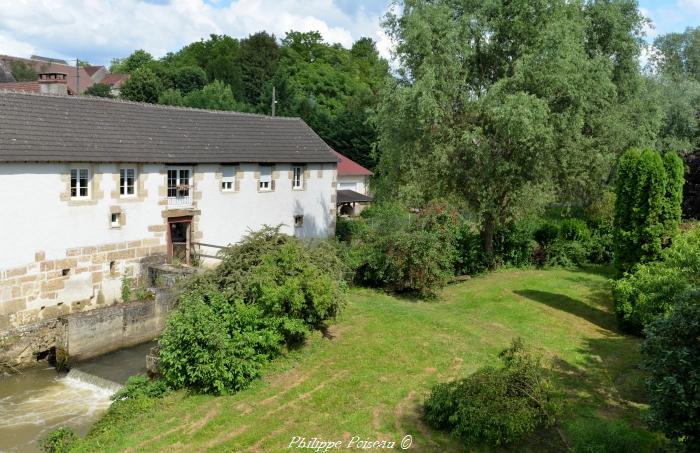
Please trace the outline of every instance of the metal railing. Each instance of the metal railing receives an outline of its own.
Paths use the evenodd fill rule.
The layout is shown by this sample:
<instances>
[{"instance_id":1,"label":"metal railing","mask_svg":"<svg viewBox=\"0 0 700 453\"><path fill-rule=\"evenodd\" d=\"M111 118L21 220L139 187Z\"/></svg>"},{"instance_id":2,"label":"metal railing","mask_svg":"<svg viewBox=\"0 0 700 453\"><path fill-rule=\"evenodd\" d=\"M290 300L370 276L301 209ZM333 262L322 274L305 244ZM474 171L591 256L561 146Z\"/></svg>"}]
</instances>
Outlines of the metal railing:
<instances>
[{"instance_id":1,"label":"metal railing","mask_svg":"<svg viewBox=\"0 0 700 453\"><path fill-rule=\"evenodd\" d=\"M192 195L179 195L174 197L167 197L167 202L168 207L192 207Z\"/></svg>"}]
</instances>

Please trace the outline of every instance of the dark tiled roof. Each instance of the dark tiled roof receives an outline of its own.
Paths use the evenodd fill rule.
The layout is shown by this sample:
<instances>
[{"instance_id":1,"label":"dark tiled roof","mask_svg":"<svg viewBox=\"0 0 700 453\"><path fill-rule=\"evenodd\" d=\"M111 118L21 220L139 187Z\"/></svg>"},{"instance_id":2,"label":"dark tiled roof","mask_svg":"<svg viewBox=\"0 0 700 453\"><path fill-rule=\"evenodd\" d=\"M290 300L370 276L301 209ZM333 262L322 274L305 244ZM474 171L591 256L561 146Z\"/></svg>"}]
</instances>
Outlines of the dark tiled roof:
<instances>
[{"instance_id":1,"label":"dark tiled roof","mask_svg":"<svg viewBox=\"0 0 700 453\"><path fill-rule=\"evenodd\" d=\"M358 202L371 202L372 198L368 196L364 195L352 190L337 190L337 204L345 203Z\"/></svg>"},{"instance_id":2,"label":"dark tiled roof","mask_svg":"<svg viewBox=\"0 0 700 453\"><path fill-rule=\"evenodd\" d=\"M51 96L0 91L0 162L40 161L45 162L142 162L165 163L226 163L249 162L276 163L337 163L338 159L326 143L300 119L160 106L87 97Z\"/></svg>"}]
</instances>

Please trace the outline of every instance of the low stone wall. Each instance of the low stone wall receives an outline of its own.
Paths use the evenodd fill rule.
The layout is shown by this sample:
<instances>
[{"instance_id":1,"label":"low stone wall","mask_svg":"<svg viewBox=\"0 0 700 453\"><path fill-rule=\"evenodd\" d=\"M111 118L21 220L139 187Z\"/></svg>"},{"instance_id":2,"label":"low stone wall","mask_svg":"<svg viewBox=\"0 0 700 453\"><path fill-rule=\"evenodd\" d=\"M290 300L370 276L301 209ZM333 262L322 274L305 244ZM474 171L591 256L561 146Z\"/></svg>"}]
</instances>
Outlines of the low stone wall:
<instances>
[{"instance_id":1,"label":"low stone wall","mask_svg":"<svg viewBox=\"0 0 700 453\"><path fill-rule=\"evenodd\" d=\"M137 345L153 339L159 335L165 326L167 315L174 306L174 298L166 292L159 292L155 300L128 303L68 316L65 319L66 330L64 347L72 361L80 361L126 347Z\"/></svg>"},{"instance_id":2,"label":"low stone wall","mask_svg":"<svg viewBox=\"0 0 700 453\"><path fill-rule=\"evenodd\" d=\"M72 362L80 361L126 347L136 345L156 338L163 330L168 314L175 306L176 297L168 290L159 290L156 294L155 300L124 303L80 313L76 313L10 330L0 333L0 368L19 369L34 365L39 360L59 349L66 352Z\"/></svg>"}]
</instances>

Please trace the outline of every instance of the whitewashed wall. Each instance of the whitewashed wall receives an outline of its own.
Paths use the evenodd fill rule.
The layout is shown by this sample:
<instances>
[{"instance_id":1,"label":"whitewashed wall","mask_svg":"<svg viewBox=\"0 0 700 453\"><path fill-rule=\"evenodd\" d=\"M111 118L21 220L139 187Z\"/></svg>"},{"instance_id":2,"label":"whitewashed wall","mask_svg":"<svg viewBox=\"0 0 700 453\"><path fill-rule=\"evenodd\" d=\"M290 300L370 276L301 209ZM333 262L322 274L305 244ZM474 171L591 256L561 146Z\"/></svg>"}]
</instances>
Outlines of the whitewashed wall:
<instances>
[{"instance_id":1,"label":"whitewashed wall","mask_svg":"<svg viewBox=\"0 0 700 453\"><path fill-rule=\"evenodd\" d=\"M340 190L344 189L353 190L364 195L369 195L369 191L368 176L338 176L338 189Z\"/></svg>"},{"instance_id":2,"label":"whitewashed wall","mask_svg":"<svg viewBox=\"0 0 700 453\"><path fill-rule=\"evenodd\" d=\"M151 254L164 252L167 241L166 165L149 164L137 166L139 182L135 199L118 197L119 167L134 167L126 164L28 164L0 164L0 185L4 206L0 227L0 329L19 326L78 310L85 310L117 301L120 295L120 279L125 271L134 272L140 259ZM326 237L332 233L335 225L336 164L310 164L306 166L304 190L293 190L290 177L291 164L275 165L275 191L259 192L257 181L259 169L258 164L241 164L236 175L239 179L235 192L223 192L220 188L222 165L193 165L194 203L195 215L193 224L195 241L223 246L238 242L248 231L258 229L263 225L283 225L283 232L303 238ZM68 194L70 168L86 167L91 169L91 197L87 202L70 200ZM111 228L110 215L117 208L125 220L120 228ZM303 227L294 227L294 215L303 215ZM204 253L215 254L216 249L203 249Z\"/></svg>"}]
</instances>

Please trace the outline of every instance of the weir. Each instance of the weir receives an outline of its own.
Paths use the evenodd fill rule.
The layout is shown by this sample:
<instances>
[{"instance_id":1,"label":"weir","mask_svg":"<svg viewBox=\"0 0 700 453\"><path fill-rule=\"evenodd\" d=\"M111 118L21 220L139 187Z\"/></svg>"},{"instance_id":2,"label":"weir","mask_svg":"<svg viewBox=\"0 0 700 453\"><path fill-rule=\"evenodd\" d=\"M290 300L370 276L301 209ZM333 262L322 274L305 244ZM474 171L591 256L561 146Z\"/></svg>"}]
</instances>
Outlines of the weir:
<instances>
[{"instance_id":1,"label":"weir","mask_svg":"<svg viewBox=\"0 0 700 453\"><path fill-rule=\"evenodd\" d=\"M155 343L149 342L137 346L120 350L78 363L67 373L58 373L51 367L46 366L24 370L21 374L0 376L0 452L16 453L39 452L37 441L52 430L64 426L69 427L82 436L86 434L92 424L102 416L111 403L111 396L122 387L128 377L135 374L146 373L146 356Z\"/></svg>"}]
</instances>

